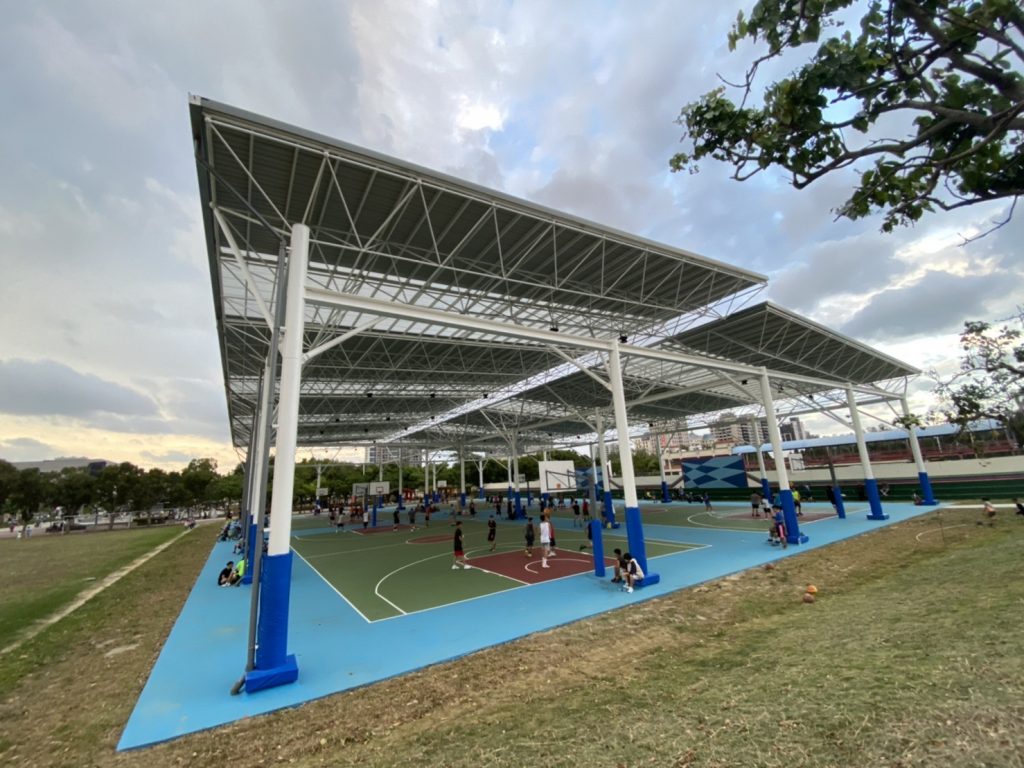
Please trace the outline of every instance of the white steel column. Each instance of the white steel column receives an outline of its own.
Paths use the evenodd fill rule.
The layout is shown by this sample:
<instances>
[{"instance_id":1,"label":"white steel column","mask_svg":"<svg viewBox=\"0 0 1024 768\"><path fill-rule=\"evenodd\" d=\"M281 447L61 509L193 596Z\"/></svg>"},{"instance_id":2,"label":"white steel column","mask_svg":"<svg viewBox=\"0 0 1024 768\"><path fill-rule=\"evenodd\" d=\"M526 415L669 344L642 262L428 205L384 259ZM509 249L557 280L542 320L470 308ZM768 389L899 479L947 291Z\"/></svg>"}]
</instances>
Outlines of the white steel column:
<instances>
[{"instance_id":1,"label":"white steel column","mask_svg":"<svg viewBox=\"0 0 1024 768\"><path fill-rule=\"evenodd\" d=\"M591 478L589 498L593 513L594 518L597 518L597 490L598 476L597 469L598 465L595 459L594 443L588 443L588 450L591 463Z\"/></svg>"},{"instance_id":2,"label":"white steel column","mask_svg":"<svg viewBox=\"0 0 1024 768\"><path fill-rule=\"evenodd\" d=\"M621 359L618 341L612 341L608 369L616 426L625 505L625 517L629 552L639 564L645 575L642 583L646 586L660 581L660 575L649 573L645 543L636 488L625 396L621 371Z\"/></svg>"},{"instance_id":3,"label":"white steel column","mask_svg":"<svg viewBox=\"0 0 1024 768\"><path fill-rule=\"evenodd\" d=\"M874 477L867 448L858 408L852 386L848 384L846 388L847 402L850 411L852 425L854 430L864 475L864 487L871 511L868 515L868 519L883 520L889 517L883 512L878 490L877 481Z\"/></svg>"},{"instance_id":4,"label":"white steel column","mask_svg":"<svg viewBox=\"0 0 1024 768\"><path fill-rule=\"evenodd\" d=\"M662 494L662 503L669 503L671 499L669 492L664 463L660 435L657 433L652 432L651 435L654 441L656 449L656 453L659 467L659 476Z\"/></svg>"},{"instance_id":5,"label":"white steel column","mask_svg":"<svg viewBox=\"0 0 1024 768\"><path fill-rule=\"evenodd\" d=\"M459 449L460 473L460 499L459 503L460 509L464 509L467 505L466 490L466 477L465 466L464 449L461 445Z\"/></svg>"},{"instance_id":6,"label":"white steel column","mask_svg":"<svg viewBox=\"0 0 1024 768\"><path fill-rule=\"evenodd\" d=\"M525 517L525 515L522 504L522 499L519 478L520 477L519 468L518 443L514 434L512 437L512 469L514 484L514 507L515 517L518 519Z\"/></svg>"},{"instance_id":7,"label":"white steel column","mask_svg":"<svg viewBox=\"0 0 1024 768\"><path fill-rule=\"evenodd\" d=\"M397 453L398 481L397 496L397 507L400 512L404 509L404 498L403 475L402 448L398 446Z\"/></svg>"},{"instance_id":8,"label":"white steel column","mask_svg":"<svg viewBox=\"0 0 1024 768\"><path fill-rule=\"evenodd\" d=\"M808 538L800 533L793 498L783 454L781 433L778 424L768 375L765 371L760 377L763 405L776 469L779 488L779 497L778 502L782 507L786 531L786 542L791 543L805 543Z\"/></svg>"},{"instance_id":9,"label":"white steel column","mask_svg":"<svg viewBox=\"0 0 1024 768\"><path fill-rule=\"evenodd\" d=\"M631 445L629 435L626 405L621 372L621 360L619 350L619 344L616 340L612 345L609 360L609 374L618 441L618 446L623 485L624 500L627 508L638 508L638 498L636 490Z\"/></svg>"},{"instance_id":10,"label":"white steel column","mask_svg":"<svg viewBox=\"0 0 1024 768\"><path fill-rule=\"evenodd\" d=\"M602 415L599 411L595 411L595 421L598 443L598 448L601 470L601 475L603 488L602 499L602 515L608 527L618 527L619 525L616 521L610 486L610 478L611 474L604 437L604 427Z\"/></svg>"},{"instance_id":11,"label":"white steel column","mask_svg":"<svg viewBox=\"0 0 1024 768\"><path fill-rule=\"evenodd\" d=\"M297 679L298 669L295 656L287 653L288 625L292 555L290 541L304 330L305 302L304 295L308 258L310 230L304 224L294 224L291 235L281 351L281 374L278 410L274 484L271 503L272 511L268 551L259 575L261 582L255 665L245 676L245 688L248 693L293 682Z\"/></svg>"},{"instance_id":12,"label":"white steel column","mask_svg":"<svg viewBox=\"0 0 1024 768\"><path fill-rule=\"evenodd\" d=\"M755 449L759 471L759 475L762 492L762 496L770 502L772 501L771 487L767 477L766 468L762 448L762 441L759 430L757 420L752 418L750 421L752 433L754 437L753 442Z\"/></svg>"},{"instance_id":13,"label":"white steel column","mask_svg":"<svg viewBox=\"0 0 1024 768\"><path fill-rule=\"evenodd\" d=\"M281 376L273 492L271 504L272 513L268 556L289 553L293 494L304 328L304 288L308 258L309 228L302 224L295 224L292 231L288 268L287 293L281 355Z\"/></svg>"},{"instance_id":14,"label":"white steel column","mask_svg":"<svg viewBox=\"0 0 1024 768\"><path fill-rule=\"evenodd\" d=\"M938 504L935 499L924 459L920 448L916 425L908 422L906 426L908 433L908 439L916 466L922 494L921 503L927 505ZM905 395L901 399L901 404L904 416L908 418L912 415Z\"/></svg>"}]
</instances>

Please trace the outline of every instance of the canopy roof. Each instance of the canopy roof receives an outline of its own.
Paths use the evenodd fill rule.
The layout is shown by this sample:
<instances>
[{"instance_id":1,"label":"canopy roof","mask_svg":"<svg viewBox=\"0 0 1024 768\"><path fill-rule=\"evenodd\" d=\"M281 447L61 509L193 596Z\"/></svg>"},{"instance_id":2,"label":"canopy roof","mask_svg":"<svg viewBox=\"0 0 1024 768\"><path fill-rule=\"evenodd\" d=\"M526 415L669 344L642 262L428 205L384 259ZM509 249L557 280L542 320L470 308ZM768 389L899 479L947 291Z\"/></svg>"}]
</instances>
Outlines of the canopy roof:
<instances>
[{"instance_id":1,"label":"canopy roof","mask_svg":"<svg viewBox=\"0 0 1024 768\"><path fill-rule=\"evenodd\" d=\"M189 106L233 442L247 446L278 304L281 257L293 223L309 225L311 238L298 441L300 446L382 443L438 448L462 444L495 451L515 439L522 449L593 432L595 411L610 409L610 392L592 376L605 362L600 345L621 337L626 395L632 420L669 423L731 408L756 408L761 393L754 375L762 365L801 394L830 390L846 380L862 385L916 374L914 369L770 303L740 309L766 284L763 276L553 210L361 148L194 96Z\"/></svg>"}]
</instances>

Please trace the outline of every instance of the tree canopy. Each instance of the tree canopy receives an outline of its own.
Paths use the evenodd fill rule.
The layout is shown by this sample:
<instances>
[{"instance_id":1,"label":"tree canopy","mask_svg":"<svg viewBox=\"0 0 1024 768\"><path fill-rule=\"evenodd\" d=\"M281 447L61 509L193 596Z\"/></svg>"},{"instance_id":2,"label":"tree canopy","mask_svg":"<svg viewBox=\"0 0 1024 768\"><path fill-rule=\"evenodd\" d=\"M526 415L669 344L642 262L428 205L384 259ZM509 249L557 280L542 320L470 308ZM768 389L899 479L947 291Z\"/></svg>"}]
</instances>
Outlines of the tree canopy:
<instances>
[{"instance_id":1,"label":"tree canopy","mask_svg":"<svg viewBox=\"0 0 1024 768\"><path fill-rule=\"evenodd\" d=\"M962 429L972 422L985 418L995 419L1003 423L1013 435L1018 445L1024 445L1024 334L1024 310L1016 318L997 328L983 321L967 321L960 340L964 352L959 373L950 380L941 383L937 389L945 404L944 413L949 422L960 425Z\"/></svg>"},{"instance_id":2,"label":"tree canopy","mask_svg":"<svg viewBox=\"0 0 1024 768\"><path fill-rule=\"evenodd\" d=\"M1018 0L870 0L856 32L843 28L854 0L759 0L747 17L741 12L729 36L730 49L745 38L766 43L769 51L755 60L742 83L731 86L741 94L739 105L728 98L724 86L683 107L678 119L690 148L671 157L672 170L697 170L697 161L710 156L734 166L733 179L744 180L774 165L785 170L798 190L830 173L852 165L861 171L859 185L835 213L854 220L881 211L884 231L915 222L927 211L952 209L991 200L1012 199L1014 204L1024 188L1024 75L1024 14ZM791 49L818 43L812 59L787 77L766 87L761 106L748 106L759 67ZM905 135L895 138L886 135L896 125Z\"/></svg>"}]
</instances>

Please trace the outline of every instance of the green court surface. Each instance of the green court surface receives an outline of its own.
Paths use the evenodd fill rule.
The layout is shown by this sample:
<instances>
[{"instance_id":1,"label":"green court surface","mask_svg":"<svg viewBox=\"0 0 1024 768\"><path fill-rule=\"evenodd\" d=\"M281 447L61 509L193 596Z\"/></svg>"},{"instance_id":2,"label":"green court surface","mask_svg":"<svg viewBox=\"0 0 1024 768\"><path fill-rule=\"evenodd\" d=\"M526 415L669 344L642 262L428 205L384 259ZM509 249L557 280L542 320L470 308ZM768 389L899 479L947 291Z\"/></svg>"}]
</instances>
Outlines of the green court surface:
<instances>
[{"instance_id":1,"label":"green court surface","mask_svg":"<svg viewBox=\"0 0 1024 768\"><path fill-rule=\"evenodd\" d=\"M292 521L292 530L294 531L322 529L331 527L329 515L325 514L319 515L307 515L293 516Z\"/></svg>"},{"instance_id":2,"label":"green court surface","mask_svg":"<svg viewBox=\"0 0 1024 768\"><path fill-rule=\"evenodd\" d=\"M643 523L687 527L728 529L743 531L759 531L767 528L768 519L764 517L751 517L751 505L746 502L715 502L710 512L705 511L703 504L671 505L642 504L640 508ZM835 516L831 506L826 504L804 504L804 515L799 518L801 524ZM858 511L847 504L847 512ZM617 509L617 515L621 516L621 511Z\"/></svg>"},{"instance_id":3,"label":"green court surface","mask_svg":"<svg viewBox=\"0 0 1024 768\"><path fill-rule=\"evenodd\" d=\"M467 570L453 570L453 528L447 518L435 520L433 526L411 529L405 526L396 531L383 527L363 534L361 524L338 532L330 530L329 518L295 519L294 530L301 532L292 541L293 549L369 622L441 606L515 588L547 578L560 578L568 574L556 567L542 572L536 568L525 580L475 567ZM536 546L532 559L524 555L524 524L503 522L498 525L495 553L522 558L522 567L540 561L540 547ZM579 569L592 569L590 552L580 552L579 547L587 541L584 529L560 527L555 531L560 565L571 559ZM486 523L481 520L463 520L464 548L470 564L490 555ZM687 551L697 545L647 539L646 544L648 558ZM616 547L624 547L626 541L623 529L619 531L605 530L604 541L606 556Z\"/></svg>"}]
</instances>

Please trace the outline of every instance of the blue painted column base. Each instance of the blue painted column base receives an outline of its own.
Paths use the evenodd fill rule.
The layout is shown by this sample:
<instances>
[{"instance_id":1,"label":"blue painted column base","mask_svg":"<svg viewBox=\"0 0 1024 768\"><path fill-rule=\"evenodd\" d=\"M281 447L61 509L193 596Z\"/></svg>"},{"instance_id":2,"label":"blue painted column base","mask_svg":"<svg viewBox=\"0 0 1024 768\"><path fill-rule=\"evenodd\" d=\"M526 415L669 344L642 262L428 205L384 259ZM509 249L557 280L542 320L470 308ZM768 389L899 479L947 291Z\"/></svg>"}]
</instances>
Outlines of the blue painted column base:
<instances>
[{"instance_id":1,"label":"blue painted column base","mask_svg":"<svg viewBox=\"0 0 1024 768\"><path fill-rule=\"evenodd\" d=\"M833 488L833 497L837 515L841 520L846 518L844 499L843 500L841 489L839 485L835 485Z\"/></svg>"},{"instance_id":2,"label":"blue painted column base","mask_svg":"<svg viewBox=\"0 0 1024 768\"><path fill-rule=\"evenodd\" d=\"M646 548L643 533L639 507L626 507L625 516L629 552L638 562L645 575L643 579L635 584L635 588L643 588L660 582L660 575L648 572L648 563L646 555Z\"/></svg>"},{"instance_id":3,"label":"blue painted column base","mask_svg":"<svg viewBox=\"0 0 1024 768\"><path fill-rule=\"evenodd\" d=\"M769 503L773 503L770 485L768 480L765 476L760 479L762 497L768 499Z\"/></svg>"},{"instance_id":4,"label":"blue painted column base","mask_svg":"<svg viewBox=\"0 0 1024 768\"><path fill-rule=\"evenodd\" d=\"M403 502L404 498L404 494L400 491L397 498L397 508L400 512L404 510L404 506Z\"/></svg>"},{"instance_id":5,"label":"blue painted column base","mask_svg":"<svg viewBox=\"0 0 1024 768\"><path fill-rule=\"evenodd\" d=\"M485 497L485 492L483 486L481 485L478 492L478 498L479 500L483 500L487 497Z\"/></svg>"},{"instance_id":6,"label":"blue painted column base","mask_svg":"<svg viewBox=\"0 0 1024 768\"><path fill-rule=\"evenodd\" d=\"M518 491L514 491L514 510L516 519L524 519L525 515L522 503L521 493Z\"/></svg>"},{"instance_id":7,"label":"blue painted column base","mask_svg":"<svg viewBox=\"0 0 1024 768\"><path fill-rule=\"evenodd\" d=\"M532 492L528 492L527 497L527 508L532 507L533 501L533 497Z\"/></svg>"},{"instance_id":8,"label":"blue painted column base","mask_svg":"<svg viewBox=\"0 0 1024 768\"><path fill-rule=\"evenodd\" d=\"M613 502L610 490L605 490L603 493L603 513L606 523L609 528L616 529L620 527L620 523L616 521Z\"/></svg>"},{"instance_id":9,"label":"blue painted column base","mask_svg":"<svg viewBox=\"0 0 1024 768\"><path fill-rule=\"evenodd\" d=\"M246 569L241 581L243 585L251 584L253 579L253 570L252 565L254 561L254 555L257 538L257 525L254 521L250 523L247 533L248 541Z\"/></svg>"},{"instance_id":10,"label":"blue painted column base","mask_svg":"<svg viewBox=\"0 0 1024 768\"><path fill-rule=\"evenodd\" d=\"M809 539L806 535L801 533L799 529L798 519L796 515L795 506L791 489L781 489L779 493L779 502L782 506L785 526L787 543L796 544L806 543Z\"/></svg>"},{"instance_id":11,"label":"blue painted column base","mask_svg":"<svg viewBox=\"0 0 1024 768\"><path fill-rule=\"evenodd\" d=\"M588 524L590 527L594 565L594 575L600 578L604 578L606 574L606 568L604 560L604 552L602 527L600 521L596 520L591 520Z\"/></svg>"},{"instance_id":12,"label":"blue painted column base","mask_svg":"<svg viewBox=\"0 0 1024 768\"><path fill-rule=\"evenodd\" d=\"M293 682L297 679L298 671L295 655L287 654L287 642L292 556L290 551L284 554L269 556L263 559L260 596L260 607L255 664L255 668L245 675L245 688L248 693Z\"/></svg>"},{"instance_id":13,"label":"blue painted column base","mask_svg":"<svg viewBox=\"0 0 1024 768\"><path fill-rule=\"evenodd\" d=\"M884 513L882 507L876 479L865 479L865 489L871 511L868 515L866 519L875 520L884 520L889 519L889 515Z\"/></svg>"},{"instance_id":14,"label":"blue painted column base","mask_svg":"<svg viewBox=\"0 0 1024 768\"><path fill-rule=\"evenodd\" d=\"M935 499L929 477L927 472L919 472L918 477L922 492L922 505L932 506L940 503Z\"/></svg>"},{"instance_id":15,"label":"blue painted column base","mask_svg":"<svg viewBox=\"0 0 1024 768\"><path fill-rule=\"evenodd\" d=\"M467 507L467 494L464 492L460 492L460 507L464 509Z\"/></svg>"},{"instance_id":16,"label":"blue painted column base","mask_svg":"<svg viewBox=\"0 0 1024 768\"><path fill-rule=\"evenodd\" d=\"M549 506L549 502L550 496L548 493L541 493L541 510L545 509Z\"/></svg>"},{"instance_id":17,"label":"blue painted column base","mask_svg":"<svg viewBox=\"0 0 1024 768\"><path fill-rule=\"evenodd\" d=\"M670 503L671 499L668 483L665 481L661 481L662 503Z\"/></svg>"}]
</instances>

